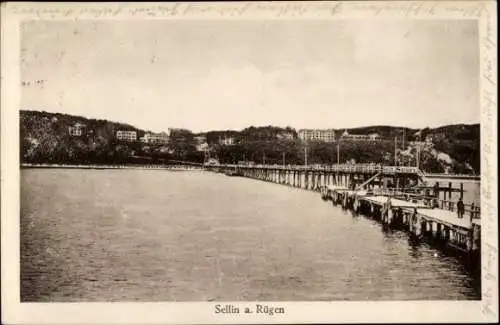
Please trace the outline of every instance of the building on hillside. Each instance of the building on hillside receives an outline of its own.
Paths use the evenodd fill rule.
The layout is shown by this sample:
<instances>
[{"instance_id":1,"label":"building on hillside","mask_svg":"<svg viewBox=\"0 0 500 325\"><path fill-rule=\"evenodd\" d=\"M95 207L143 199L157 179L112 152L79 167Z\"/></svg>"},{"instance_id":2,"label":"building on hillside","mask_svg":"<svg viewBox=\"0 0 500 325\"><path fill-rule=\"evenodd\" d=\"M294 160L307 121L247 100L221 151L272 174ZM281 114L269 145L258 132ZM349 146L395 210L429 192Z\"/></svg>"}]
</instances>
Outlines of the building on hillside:
<instances>
[{"instance_id":1,"label":"building on hillside","mask_svg":"<svg viewBox=\"0 0 500 325\"><path fill-rule=\"evenodd\" d=\"M72 126L70 126L68 127L69 135L72 136L82 136L85 126L84 124L76 123Z\"/></svg>"},{"instance_id":2,"label":"building on hillside","mask_svg":"<svg viewBox=\"0 0 500 325\"><path fill-rule=\"evenodd\" d=\"M202 152L208 151L210 148L207 142L207 137L203 135L198 135L200 136L196 136L193 138L195 142L196 150Z\"/></svg>"},{"instance_id":3,"label":"building on hillside","mask_svg":"<svg viewBox=\"0 0 500 325\"><path fill-rule=\"evenodd\" d=\"M118 130L116 133L116 138L119 140L123 141L132 142L137 141L137 133L136 131L132 131Z\"/></svg>"},{"instance_id":4,"label":"building on hillside","mask_svg":"<svg viewBox=\"0 0 500 325\"><path fill-rule=\"evenodd\" d=\"M409 145L415 146L419 146L422 147L426 145L427 143L423 141L409 141L409 143L408 141Z\"/></svg>"},{"instance_id":5,"label":"building on hillside","mask_svg":"<svg viewBox=\"0 0 500 325\"><path fill-rule=\"evenodd\" d=\"M431 144L429 143L433 143L433 139L434 140L432 135L427 135L425 139L425 142Z\"/></svg>"},{"instance_id":6,"label":"building on hillside","mask_svg":"<svg viewBox=\"0 0 500 325\"><path fill-rule=\"evenodd\" d=\"M298 133L298 137L303 141L316 141L331 142L335 142L335 130L331 129L326 129L322 130L318 129L301 129Z\"/></svg>"},{"instance_id":7,"label":"building on hillside","mask_svg":"<svg viewBox=\"0 0 500 325\"><path fill-rule=\"evenodd\" d=\"M225 138L220 138L219 140L219 144L227 146L232 145L236 142L235 141L234 137L223 137Z\"/></svg>"},{"instance_id":8,"label":"building on hillside","mask_svg":"<svg viewBox=\"0 0 500 325\"><path fill-rule=\"evenodd\" d=\"M207 137L203 135L198 135L200 136L195 136L194 139L196 142L196 143L200 144L205 142L207 141Z\"/></svg>"},{"instance_id":9,"label":"building on hillside","mask_svg":"<svg viewBox=\"0 0 500 325\"><path fill-rule=\"evenodd\" d=\"M200 152L204 152L209 150L210 149L208 143L206 142L202 142L204 143L197 143L196 146L196 150Z\"/></svg>"},{"instance_id":10,"label":"building on hillside","mask_svg":"<svg viewBox=\"0 0 500 325\"><path fill-rule=\"evenodd\" d=\"M350 134L349 133L347 130L345 130L342 135L341 138L344 140L369 140L369 136L368 135Z\"/></svg>"},{"instance_id":11,"label":"building on hillside","mask_svg":"<svg viewBox=\"0 0 500 325\"><path fill-rule=\"evenodd\" d=\"M281 132L276 135L277 139L284 140L293 140L294 138L294 134L291 132Z\"/></svg>"},{"instance_id":12,"label":"building on hillside","mask_svg":"<svg viewBox=\"0 0 500 325\"><path fill-rule=\"evenodd\" d=\"M210 160L209 158L205 164L208 165L217 165L219 164L219 160L214 158L210 158Z\"/></svg>"},{"instance_id":13,"label":"building on hillside","mask_svg":"<svg viewBox=\"0 0 500 325\"><path fill-rule=\"evenodd\" d=\"M168 134L164 132L158 133L147 132L144 136L140 138L140 141L144 143L159 144L164 144L168 143L169 139L169 138Z\"/></svg>"},{"instance_id":14,"label":"building on hillside","mask_svg":"<svg viewBox=\"0 0 500 325\"><path fill-rule=\"evenodd\" d=\"M363 141L375 141L380 140L380 136L376 133L368 134L370 135L358 134L349 134L347 130L345 130L341 136L341 139L344 140Z\"/></svg>"}]
</instances>

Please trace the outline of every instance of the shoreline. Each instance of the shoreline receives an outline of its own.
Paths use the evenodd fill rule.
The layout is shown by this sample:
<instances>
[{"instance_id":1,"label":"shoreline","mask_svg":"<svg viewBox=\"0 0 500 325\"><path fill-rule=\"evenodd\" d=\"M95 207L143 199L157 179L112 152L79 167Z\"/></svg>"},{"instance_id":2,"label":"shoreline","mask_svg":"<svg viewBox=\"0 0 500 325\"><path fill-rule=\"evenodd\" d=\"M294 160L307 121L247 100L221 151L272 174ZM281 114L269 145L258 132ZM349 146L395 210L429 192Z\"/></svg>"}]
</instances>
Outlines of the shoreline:
<instances>
[{"instance_id":1,"label":"shoreline","mask_svg":"<svg viewBox=\"0 0 500 325\"><path fill-rule=\"evenodd\" d=\"M87 165L79 164L75 165L67 164L41 164L21 163L20 166L21 169L26 168L38 168L71 169L92 169L96 170L103 169L125 169L148 170L152 170L156 169L163 170L204 170L203 167L197 166L170 165L107 165L91 164Z\"/></svg>"},{"instance_id":2,"label":"shoreline","mask_svg":"<svg viewBox=\"0 0 500 325\"><path fill-rule=\"evenodd\" d=\"M32 163L20 163L20 168L52 168L75 169L154 169L177 170L205 170L204 166L176 165L157 165L153 164L149 165L122 165L124 164L116 165L86 164L56 164L42 163L38 164ZM453 182L455 177L453 176L459 176L462 182L481 182L481 175L457 175L435 174L427 174L426 177L430 180L441 182L444 181L449 181Z\"/></svg>"}]
</instances>

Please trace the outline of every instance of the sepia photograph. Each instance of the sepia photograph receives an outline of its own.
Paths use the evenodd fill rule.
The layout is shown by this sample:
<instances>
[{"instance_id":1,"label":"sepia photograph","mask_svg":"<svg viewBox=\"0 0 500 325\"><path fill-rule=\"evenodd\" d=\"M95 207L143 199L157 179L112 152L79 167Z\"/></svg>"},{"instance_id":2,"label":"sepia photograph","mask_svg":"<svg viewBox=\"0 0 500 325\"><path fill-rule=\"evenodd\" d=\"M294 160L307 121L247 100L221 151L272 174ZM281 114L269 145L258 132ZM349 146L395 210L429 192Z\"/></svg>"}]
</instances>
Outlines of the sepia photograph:
<instances>
[{"instance_id":1,"label":"sepia photograph","mask_svg":"<svg viewBox=\"0 0 500 325\"><path fill-rule=\"evenodd\" d=\"M480 24L474 19L251 19L26 19L19 22L19 102L17 107L19 190L19 303L209 302L212 315L257 314L273 317L290 312L281 302L354 302L483 301L484 297L484 234L485 206L484 161L493 153L484 153Z\"/></svg>"}]
</instances>

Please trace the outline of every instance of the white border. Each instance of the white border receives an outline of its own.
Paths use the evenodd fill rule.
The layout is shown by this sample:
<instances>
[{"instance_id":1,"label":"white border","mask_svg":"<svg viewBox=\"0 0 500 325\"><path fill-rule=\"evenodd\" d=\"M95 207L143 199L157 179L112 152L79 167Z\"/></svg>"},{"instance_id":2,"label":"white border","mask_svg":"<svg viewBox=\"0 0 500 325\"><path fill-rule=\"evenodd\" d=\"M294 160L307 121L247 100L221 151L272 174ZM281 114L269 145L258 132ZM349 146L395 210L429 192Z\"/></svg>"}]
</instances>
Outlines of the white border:
<instances>
[{"instance_id":1,"label":"white border","mask_svg":"<svg viewBox=\"0 0 500 325\"><path fill-rule=\"evenodd\" d=\"M359 2L317 2L205 3L107 3L92 4L86 3L2 3L1 22L2 59L1 74L1 164L2 324L55 324L192 323L286 323L421 322L498 322L498 240L497 225L498 207L497 202L497 71L496 42L497 34L496 3L492 1ZM428 301L386 302L274 302L269 304L284 306L286 311L284 315L265 316L254 314L223 315L214 313L215 303L190 302L184 303L20 303L19 288L19 126L18 110L20 101L19 56L19 21L26 19L189 19L256 19L473 19L478 21L480 29L481 81L481 126L482 182L481 186L483 274L483 300L479 302ZM254 306L255 302L245 303L232 303L239 307Z\"/></svg>"}]
</instances>

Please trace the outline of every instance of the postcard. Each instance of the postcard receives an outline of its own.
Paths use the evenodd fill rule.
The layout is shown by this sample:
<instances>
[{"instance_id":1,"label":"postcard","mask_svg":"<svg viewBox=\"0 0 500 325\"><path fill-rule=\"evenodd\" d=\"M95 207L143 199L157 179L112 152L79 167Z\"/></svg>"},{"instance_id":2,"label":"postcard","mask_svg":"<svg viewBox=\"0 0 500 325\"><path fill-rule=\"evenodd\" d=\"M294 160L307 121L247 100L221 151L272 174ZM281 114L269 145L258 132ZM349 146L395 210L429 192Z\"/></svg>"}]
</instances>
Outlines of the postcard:
<instances>
[{"instance_id":1,"label":"postcard","mask_svg":"<svg viewBox=\"0 0 500 325\"><path fill-rule=\"evenodd\" d=\"M166 324L479 322L498 322L497 82L496 3L492 1L371 1L309 2L49 3L2 3L1 204L2 230L2 323L13 324Z\"/></svg>"}]
</instances>

